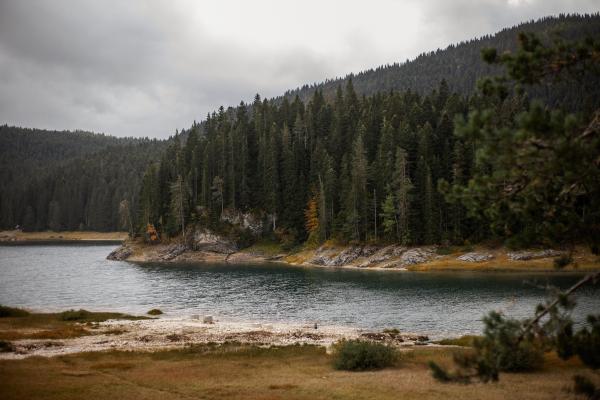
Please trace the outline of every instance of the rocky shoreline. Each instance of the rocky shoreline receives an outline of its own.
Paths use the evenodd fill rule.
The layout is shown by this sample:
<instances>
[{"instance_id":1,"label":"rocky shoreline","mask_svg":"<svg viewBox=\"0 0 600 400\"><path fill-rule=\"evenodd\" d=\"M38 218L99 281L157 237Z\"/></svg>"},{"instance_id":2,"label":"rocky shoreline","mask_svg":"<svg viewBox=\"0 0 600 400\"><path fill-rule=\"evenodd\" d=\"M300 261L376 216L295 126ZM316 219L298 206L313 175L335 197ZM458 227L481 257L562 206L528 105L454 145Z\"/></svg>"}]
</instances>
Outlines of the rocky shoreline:
<instances>
[{"instance_id":1,"label":"rocky shoreline","mask_svg":"<svg viewBox=\"0 0 600 400\"><path fill-rule=\"evenodd\" d=\"M427 336L390 330L376 332L349 327L335 326L318 326L314 324L246 322L227 322L193 315L188 317L168 318L161 318L131 321L127 320L111 320L92 324L88 323L77 324L91 333L76 338L60 339L26 339L10 341L13 348L11 352L0 352L0 359L20 359L33 356L51 357L75 353L115 350L124 351L154 351L183 348L195 345L210 344L236 343L263 346L281 346L299 344L319 345L329 348L332 344L342 339L363 339L398 346L410 346L431 344Z\"/></svg>"},{"instance_id":2,"label":"rocky shoreline","mask_svg":"<svg viewBox=\"0 0 600 400\"><path fill-rule=\"evenodd\" d=\"M326 244L314 249L307 249L292 253L267 254L253 249L240 249L233 243L211 233L196 234L185 244L181 242L163 243L151 245L139 240L128 240L108 255L109 260L140 262L173 262L177 263L196 262L250 263L277 262L299 266L373 269L403 271L448 270L492 270L496 271L529 270L552 270L554 259L567 254L567 252L553 249L545 249L513 251L503 248L469 248L450 251L445 248L437 246L410 247L394 244L385 246L367 245L354 245L342 246ZM572 255L579 267L586 269L599 269L600 265L597 257L587 254L585 250L579 249Z\"/></svg>"}]
</instances>

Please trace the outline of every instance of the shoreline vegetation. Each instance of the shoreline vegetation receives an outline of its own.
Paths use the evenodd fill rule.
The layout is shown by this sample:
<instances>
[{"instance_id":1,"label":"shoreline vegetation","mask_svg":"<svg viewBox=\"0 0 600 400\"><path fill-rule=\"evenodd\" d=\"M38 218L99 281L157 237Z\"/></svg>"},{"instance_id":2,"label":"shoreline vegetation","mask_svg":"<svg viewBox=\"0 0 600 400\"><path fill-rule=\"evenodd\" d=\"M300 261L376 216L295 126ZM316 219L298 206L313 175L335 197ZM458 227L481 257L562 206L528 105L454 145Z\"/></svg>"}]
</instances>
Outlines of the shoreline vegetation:
<instances>
[{"instance_id":1,"label":"shoreline vegetation","mask_svg":"<svg viewBox=\"0 0 600 400\"><path fill-rule=\"evenodd\" d=\"M567 255L568 251L548 249L511 250L505 247L490 247L481 245L465 246L432 246L410 247L398 245L344 245L328 242L318 247L307 246L286 252L279 243L261 242L239 250L227 246L227 241L212 235L209 243L204 242L199 245L184 245L179 237L161 244L148 244L139 239L127 240L118 248L109 255L109 259L142 263L150 262L197 263L211 262L238 263L251 263L274 262L297 266L329 268L354 268L362 270L386 270L390 271L441 272L479 271L484 272L558 272L555 266L555 259ZM571 255L574 263L559 271L568 272L582 272L600 270L600 258L584 246L577 246Z\"/></svg>"},{"instance_id":2,"label":"shoreline vegetation","mask_svg":"<svg viewBox=\"0 0 600 400\"><path fill-rule=\"evenodd\" d=\"M470 337L433 343L415 336L391 329L380 332L363 332L347 328L286 325L226 323L212 319L139 317L115 313L100 313L70 310L62 313L38 314L2 306L0 322L0 376L3 398L80 398L88 393L97 398L120 397L137 397L165 399L206 395L210 398L288 398L298 399L353 398L378 399L397 398L398 392L408 399L458 398L469 399L499 399L517 396L522 399L559 398L572 390L570 375L586 371L578 360L562 361L553 353L545 354L544 367L536 372L505 374L501 382L494 385L441 384L433 379L427 365L432 360L442 365L451 365L453 354L469 352ZM384 369L362 372L336 370L336 345L342 339L381 344L395 348L398 355L390 366Z\"/></svg>"}]
</instances>

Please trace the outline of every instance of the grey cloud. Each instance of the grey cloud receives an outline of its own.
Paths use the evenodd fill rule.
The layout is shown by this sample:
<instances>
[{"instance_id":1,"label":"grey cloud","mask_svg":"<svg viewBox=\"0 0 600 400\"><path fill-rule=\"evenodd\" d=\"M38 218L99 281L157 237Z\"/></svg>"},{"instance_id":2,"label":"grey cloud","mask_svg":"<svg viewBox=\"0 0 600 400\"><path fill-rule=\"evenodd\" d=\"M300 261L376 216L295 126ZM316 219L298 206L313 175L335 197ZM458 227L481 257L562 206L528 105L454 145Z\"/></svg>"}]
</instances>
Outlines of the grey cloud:
<instances>
[{"instance_id":1,"label":"grey cloud","mask_svg":"<svg viewBox=\"0 0 600 400\"><path fill-rule=\"evenodd\" d=\"M399 61L453 42L492 32L527 19L565 11L594 12L594 1L580 0L567 3L558 0L532 1L526 4L510 5L505 1L429 0L406 2L420 8L421 18L417 33L405 34L402 26L390 27L398 36L383 38L373 33L379 22L373 17L362 19L359 4L349 4L344 17L353 19L345 29L337 29L336 15L326 16L327 26L314 26L307 19L305 30L316 30L332 47L326 48L308 39L301 42L291 40L289 45L274 44L267 40L244 41L246 31L229 24L228 13L212 16L233 34L224 35L205 26L193 15L204 10L203 4L193 1L146 1L40 0L36 1L0 0L0 123L52 129L83 129L123 136L165 137L203 117L221 105L237 105L241 100L250 101L256 92L269 97L278 95L291 88L390 62ZM270 34L284 43L289 32L284 28ZM303 3L299 2L287 10L285 19L302 10ZM257 16L246 15L250 21ZM286 10L281 4L276 10Z\"/></svg>"}]
</instances>

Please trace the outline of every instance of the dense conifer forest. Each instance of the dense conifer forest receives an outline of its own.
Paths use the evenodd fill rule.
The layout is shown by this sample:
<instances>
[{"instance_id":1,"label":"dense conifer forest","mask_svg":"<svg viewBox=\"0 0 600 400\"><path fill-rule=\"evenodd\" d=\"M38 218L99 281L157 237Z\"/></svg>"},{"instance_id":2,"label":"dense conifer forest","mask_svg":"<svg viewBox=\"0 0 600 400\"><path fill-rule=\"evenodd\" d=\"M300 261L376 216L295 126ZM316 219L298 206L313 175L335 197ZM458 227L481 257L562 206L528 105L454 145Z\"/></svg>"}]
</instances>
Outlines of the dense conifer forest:
<instances>
[{"instance_id":1,"label":"dense conifer forest","mask_svg":"<svg viewBox=\"0 0 600 400\"><path fill-rule=\"evenodd\" d=\"M334 103L327 103L319 90L306 105L297 98L292 103L284 99L280 105L257 96L252 106L253 113L250 117L244 105L237 107L235 118L230 118L223 108L208 117L202 134L198 125L193 126L183 144L177 137L164 155L160 164L151 166L144 179L141 197L141 218L154 223L172 235L181 230L181 215L189 221L217 222L224 209L262 212L281 239L294 242L303 241L312 233L322 240L331 237L363 241L385 238L413 243L432 243L453 237L485 234L475 226L470 226L462 210L448 206L435 187L440 177L452 181L466 179L471 172L473 155L472 144L455 139L452 134L454 114L465 114L469 107L467 99L451 93L443 80L438 89L425 97L411 92L383 94L359 98L350 80L343 89L339 87ZM523 105L514 98L505 110L509 114ZM318 219L309 228L305 227L307 219Z\"/></svg>"},{"instance_id":2,"label":"dense conifer forest","mask_svg":"<svg viewBox=\"0 0 600 400\"><path fill-rule=\"evenodd\" d=\"M409 61L381 66L344 77L301 87L287 92L285 96L292 100L297 94L303 101L308 101L315 90L321 90L326 99L332 100L339 85L343 85L348 79L352 79L357 95L371 95L384 91L404 91L409 90L425 95L436 89L443 78L453 90L462 95L471 95L475 89L478 80L486 76L495 75L502 73L502 68L484 62L481 57L481 51L486 48L495 48L500 52L517 50L517 36L519 32L532 32L547 44L558 36L566 40L575 40L585 37L597 37L600 33L600 15L562 15L555 17L548 17L526 22L513 27L504 29L497 33L451 45L446 48L424 53ZM582 105L582 98L566 84L548 88L528 88L532 97L540 97L550 103L560 98L563 104L571 109L579 109ZM586 92L594 92L597 97L600 90L596 77L586 83Z\"/></svg>"},{"instance_id":3,"label":"dense conifer forest","mask_svg":"<svg viewBox=\"0 0 600 400\"><path fill-rule=\"evenodd\" d=\"M87 132L51 131L4 126L0 126L0 228L11 229L18 225L25 230L89 230L106 231L123 229L123 224L120 220L119 206L124 199L129 205L136 202L143 172L152 160L158 159L166 147L166 141L129 138L120 138Z\"/></svg>"}]
</instances>

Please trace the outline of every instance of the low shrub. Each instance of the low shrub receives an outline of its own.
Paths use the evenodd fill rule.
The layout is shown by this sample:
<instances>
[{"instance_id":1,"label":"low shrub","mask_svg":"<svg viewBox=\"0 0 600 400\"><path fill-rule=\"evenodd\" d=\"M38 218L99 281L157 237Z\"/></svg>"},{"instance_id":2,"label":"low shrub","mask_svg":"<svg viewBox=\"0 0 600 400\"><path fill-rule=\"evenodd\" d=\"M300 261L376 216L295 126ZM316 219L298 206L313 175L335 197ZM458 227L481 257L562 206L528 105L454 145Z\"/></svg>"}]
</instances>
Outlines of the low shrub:
<instances>
[{"instance_id":1,"label":"low shrub","mask_svg":"<svg viewBox=\"0 0 600 400\"><path fill-rule=\"evenodd\" d=\"M454 356L454 363L459 367L457 371L451 374L445 371L438 365L433 362L429 365L433 375L437 379L444 382L451 380L459 382L468 382L471 378L476 376L484 382L497 381L499 372L503 371L512 372L520 372L536 370L543 365L543 349L542 344L529 335L524 335L523 327L520 321L506 318L498 312L492 312L483 319L485 326L483 337L473 338L472 342L473 350L466 352L457 352Z\"/></svg>"},{"instance_id":2,"label":"low shrub","mask_svg":"<svg viewBox=\"0 0 600 400\"><path fill-rule=\"evenodd\" d=\"M148 315L154 315L152 316L159 315L163 314L163 312L159 309L152 309L147 312Z\"/></svg>"},{"instance_id":3,"label":"low shrub","mask_svg":"<svg viewBox=\"0 0 600 400\"><path fill-rule=\"evenodd\" d=\"M25 310L17 308L9 307L0 305L0 318L5 317L25 317L30 315L30 313Z\"/></svg>"},{"instance_id":4,"label":"low shrub","mask_svg":"<svg viewBox=\"0 0 600 400\"><path fill-rule=\"evenodd\" d=\"M11 352L15 351L15 347L8 341L0 340L0 352Z\"/></svg>"},{"instance_id":5,"label":"low shrub","mask_svg":"<svg viewBox=\"0 0 600 400\"><path fill-rule=\"evenodd\" d=\"M60 314L60 319L64 321L81 321L88 320L92 313L86 310L81 309L79 310L72 310L65 311L61 313Z\"/></svg>"},{"instance_id":6,"label":"low shrub","mask_svg":"<svg viewBox=\"0 0 600 400\"><path fill-rule=\"evenodd\" d=\"M396 349L390 346L379 343L357 340L342 340L334 345L334 368L340 370L358 371L382 369L394 365L398 358L398 353Z\"/></svg>"},{"instance_id":7,"label":"low shrub","mask_svg":"<svg viewBox=\"0 0 600 400\"><path fill-rule=\"evenodd\" d=\"M595 400L596 399L600 399L600 389L598 389L590 379L584 376L580 375L576 375L573 377L574 381L574 392L579 395L582 395L589 399Z\"/></svg>"},{"instance_id":8,"label":"low shrub","mask_svg":"<svg viewBox=\"0 0 600 400\"><path fill-rule=\"evenodd\" d=\"M436 343L442 345L446 345L466 347L473 347L475 341L481 336L471 335L464 335L457 338L448 338L437 341Z\"/></svg>"},{"instance_id":9,"label":"low shrub","mask_svg":"<svg viewBox=\"0 0 600 400\"><path fill-rule=\"evenodd\" d=\"M58 318L63 321L74 322L84 322L88 323L93 322L103 322L111 319L130 320L139 320L150 319L150 317L142 316L135 316L126 314L110 312L91 312L83 309L77 310L72 309L58 314Z\"/></svg>"},{"instance_id":10,"label":"low shrub","mask_svg":"<svg viewBox=\"0 0 600 400\"><path fill-rule=\"evenodd\" d=\"M553 260L554 267L558 269L561 269L567 266L572 263L574 262L573 258L569 255L563 255L558 257Z\"/></svg>"}]
</instances>

